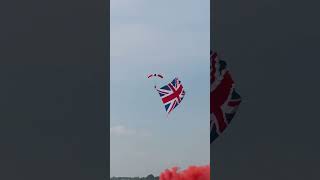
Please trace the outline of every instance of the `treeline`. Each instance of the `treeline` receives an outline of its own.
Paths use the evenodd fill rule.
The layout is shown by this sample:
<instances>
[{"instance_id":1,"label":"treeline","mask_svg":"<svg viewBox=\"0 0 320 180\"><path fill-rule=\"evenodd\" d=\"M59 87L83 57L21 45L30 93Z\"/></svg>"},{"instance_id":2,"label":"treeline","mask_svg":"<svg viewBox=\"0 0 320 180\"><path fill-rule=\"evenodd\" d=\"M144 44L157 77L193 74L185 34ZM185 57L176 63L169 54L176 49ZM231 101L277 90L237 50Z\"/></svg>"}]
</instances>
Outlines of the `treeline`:
<instances>
[{"instance_id":1,"label":"treeline","mask_svg":"<svg viewBox=\"0 0 320 180\"><path fill-rule=\"evenodd\" d=\"M151 174L151 175L146 176L148 177L111 177L110 180L159 180L159 177L158 176L156 177Z\"/></svg>"}]
</instances>

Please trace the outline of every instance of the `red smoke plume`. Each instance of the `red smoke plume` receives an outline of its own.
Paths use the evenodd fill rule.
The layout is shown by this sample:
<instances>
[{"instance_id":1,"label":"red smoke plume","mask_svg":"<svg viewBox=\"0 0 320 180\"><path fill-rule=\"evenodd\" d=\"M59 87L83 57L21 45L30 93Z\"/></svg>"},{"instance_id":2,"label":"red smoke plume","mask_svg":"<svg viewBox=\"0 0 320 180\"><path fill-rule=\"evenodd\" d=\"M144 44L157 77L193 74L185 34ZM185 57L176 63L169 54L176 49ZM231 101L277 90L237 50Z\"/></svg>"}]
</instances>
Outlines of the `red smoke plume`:
<instances>
[{"instance_id":1,"label":"red smoke plume","mask_svg":"<svg viewBox=\"0 0 320 180\"><path fill-rule=\"evenodd\" d=\"M207 166L191 166L189 167L185 170L179 171L179 169L178 167L174 167L166 170L160 174L160 180L210 180L210 165L205 165Z\"/></svg>"}]
</instances>

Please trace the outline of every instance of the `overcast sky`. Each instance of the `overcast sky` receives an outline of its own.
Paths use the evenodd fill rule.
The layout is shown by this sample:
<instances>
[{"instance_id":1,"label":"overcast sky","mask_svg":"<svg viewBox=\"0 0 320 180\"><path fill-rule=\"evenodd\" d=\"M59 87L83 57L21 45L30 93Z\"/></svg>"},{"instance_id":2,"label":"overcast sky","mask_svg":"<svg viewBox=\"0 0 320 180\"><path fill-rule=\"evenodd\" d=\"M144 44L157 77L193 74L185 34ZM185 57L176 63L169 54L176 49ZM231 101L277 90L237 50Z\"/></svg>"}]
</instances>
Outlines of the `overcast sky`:
<instances>
[{"instance_id":1,"label":"overcast sky","mask_svg":"<svg viewBox=\"0 0 320 180\"><path fill-rule=\"evenodd\" d=\"M177 166L184 168L190 165L201 165L208 164L210 160L209 131L209 58L210 33L209 22L210 11L209 0L202 1L186 0L169 1L171 0L156 1L140 0L135 1L127 0L111 0L111 85L111 123L111 176L145 176L152 173L157 175L166 168ZM167 117L164 107L158 94L153 88L153 81L146 79L147 73L162 73L165 78L156 82L160 85L164 85L178 76L185 88L186 95L181 104Z\"/></svg>"}]
</instances>

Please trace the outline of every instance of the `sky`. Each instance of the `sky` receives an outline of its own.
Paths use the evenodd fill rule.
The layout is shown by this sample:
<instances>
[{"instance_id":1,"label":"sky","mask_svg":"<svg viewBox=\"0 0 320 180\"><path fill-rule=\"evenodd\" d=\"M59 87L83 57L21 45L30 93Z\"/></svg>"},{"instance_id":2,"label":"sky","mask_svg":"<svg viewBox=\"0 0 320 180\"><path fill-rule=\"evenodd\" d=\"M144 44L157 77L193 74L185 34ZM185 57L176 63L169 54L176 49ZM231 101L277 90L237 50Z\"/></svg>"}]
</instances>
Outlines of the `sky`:
<instances>
[{"instance_id":1,"label":"sky","mask_svg":"<svg viewBox=\"0 0 320 180\"><path fill-rule=\"evenodd\" d=\"M209 126L209 86L210 16L209 0L200 1L186 0L171 1L167 0L160 1L138 0L111 0L110 39L110 148L110 176L146 176L150 174L159 175L164 169L176 166L184 168L190 165L204 165L210 163ZM153 81L146 78L149 73L163 73L164 79L156 81L159 86L168 83L176 76L181 80L186 92L185 99L168 117L158 94L153 88Z\"/></svg>"}]
</instances>

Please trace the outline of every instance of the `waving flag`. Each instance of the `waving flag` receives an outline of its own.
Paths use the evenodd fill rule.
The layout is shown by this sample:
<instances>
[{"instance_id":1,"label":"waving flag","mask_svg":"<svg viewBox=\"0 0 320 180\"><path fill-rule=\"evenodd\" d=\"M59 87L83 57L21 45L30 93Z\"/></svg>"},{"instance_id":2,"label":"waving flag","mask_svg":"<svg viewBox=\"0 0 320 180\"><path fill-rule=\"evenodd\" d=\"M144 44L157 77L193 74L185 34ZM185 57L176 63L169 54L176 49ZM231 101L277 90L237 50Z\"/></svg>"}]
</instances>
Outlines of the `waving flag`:
<instances>
[{"instance_id":1,"label":"waving flag","mask_svg":"<svg viewBox=\"0 0 320 180\"><path fill-rule=\"evenodd\" d=\"M210 54L210 85L211 83L210 92L210 127L211 125L210 139L211 143L225 130L233 118L241 102L241 98L239 94L235 91L234 82L229 72L226 67L226 62L219 60L216 52L211 51Z\"/></svg>"},{"instance_id":2,"label":"waving flag","mask_svg":"<svg viewBox=\"0 0 320 180\"><path fill-rule=\"evenodd\" d=\"M172 82L167 85L164 86L157 90L160 96L165 107L166 112L169 114L175 108L180 104L185 95L185 92L180 80L177 79L179 78L175 78Z\"/></svg>"}]
</instances>

